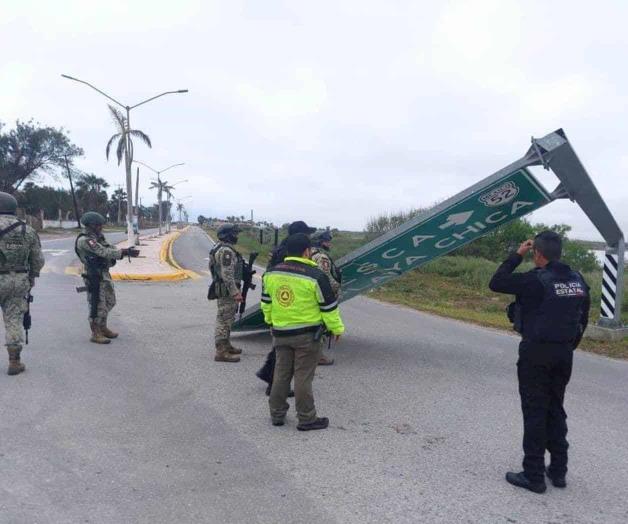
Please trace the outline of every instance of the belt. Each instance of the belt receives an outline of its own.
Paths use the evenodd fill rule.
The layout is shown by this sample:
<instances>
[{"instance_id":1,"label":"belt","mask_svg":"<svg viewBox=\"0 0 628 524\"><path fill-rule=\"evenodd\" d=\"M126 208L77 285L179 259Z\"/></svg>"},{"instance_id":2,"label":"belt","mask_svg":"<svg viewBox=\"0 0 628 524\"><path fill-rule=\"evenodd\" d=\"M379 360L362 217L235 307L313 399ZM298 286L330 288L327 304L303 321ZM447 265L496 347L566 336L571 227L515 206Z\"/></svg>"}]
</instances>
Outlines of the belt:
<instances>
[{"instance_id":1,"label":"belt","mask_svg":"<svg viewBox=\"0 0 628 524\"><path fill-rule=\"evenodd\" d=\"M28 270L26 269L20 269L18 270L0 270L0 274L21 273L28 273Z\"/></svg>"}]
</instances>

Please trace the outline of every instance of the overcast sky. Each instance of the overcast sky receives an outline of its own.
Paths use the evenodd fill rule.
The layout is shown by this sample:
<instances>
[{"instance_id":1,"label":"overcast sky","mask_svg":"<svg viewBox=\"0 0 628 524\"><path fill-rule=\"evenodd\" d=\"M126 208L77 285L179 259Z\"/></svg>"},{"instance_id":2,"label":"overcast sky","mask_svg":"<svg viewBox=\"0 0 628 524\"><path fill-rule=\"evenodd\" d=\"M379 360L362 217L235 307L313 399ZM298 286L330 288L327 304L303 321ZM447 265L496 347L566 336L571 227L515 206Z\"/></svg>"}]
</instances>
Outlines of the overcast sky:
<instances>
[{"instance_id":1,"label":"overcast sky","mask_svg":"<svg viewBox=\"0 0 628 524\"><path fill-rule=\"evenodd\" d=\"M180 161L187 164L163 175L168 181L190 180L176 188L194 219L200 213L207 216L248 215L253 208L256 218L281 223L300 218L317 225L361 230L370 216L429 204L451 196L524 155L532 135L540 137L562 126L623 229L628 229L628 113L627 32L628 1L397 1L341 0L295 1L265 0L237 1L56 1L0 0L0 120L11 125L18 118L66 128L86 153L78 166L107 179L112 186L124 182L123 168L105 160L104 146L114 129L103 97L85 86L60 78L61 72L89 81L129 105L163 91L188 88L189 94L166 96L131 112L131 124L153 138L153 150L137 143L135 157L159 169ZM532 216L534 221L571 223L578 238L598 238L597 231L574 203L556 202ZM156 199L148 187L149 172L142 169L140 195L145 205ZM554 176L540 173L548 190L558 184Z\"/></svg>"}]
</instances>

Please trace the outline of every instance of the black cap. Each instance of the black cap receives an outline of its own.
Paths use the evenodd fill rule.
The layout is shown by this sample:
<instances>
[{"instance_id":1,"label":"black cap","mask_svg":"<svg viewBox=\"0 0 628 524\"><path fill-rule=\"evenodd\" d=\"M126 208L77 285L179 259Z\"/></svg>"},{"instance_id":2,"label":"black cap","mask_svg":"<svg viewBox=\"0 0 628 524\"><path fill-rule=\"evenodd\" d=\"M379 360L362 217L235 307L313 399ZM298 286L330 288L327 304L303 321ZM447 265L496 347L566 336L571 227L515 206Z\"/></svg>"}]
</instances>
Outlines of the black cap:
<instances>
[{"instance_id":1,"label":"black cap","mask_svg":"<svg viewBox=\"0 0 628 524\"><path fill-rule=\"evenodd\" d=\"M301 256L305 250L311 247L311 241L308 235L301 233L291 234L285 241L285 244L287 256Z\"/></svg>"},{"instance_id":2,"label":"black cap","mask_svg":"<svg viewBox=\"0 0 628 524\"><path fill-rule=\"evenodd\" d=\"M309 235L315 232L317 228L312 228L307 225L304 221L296 221L292 222L288 228L288 234L291 235L298 233L303 233Z\"/></svg>"}]
</instances>

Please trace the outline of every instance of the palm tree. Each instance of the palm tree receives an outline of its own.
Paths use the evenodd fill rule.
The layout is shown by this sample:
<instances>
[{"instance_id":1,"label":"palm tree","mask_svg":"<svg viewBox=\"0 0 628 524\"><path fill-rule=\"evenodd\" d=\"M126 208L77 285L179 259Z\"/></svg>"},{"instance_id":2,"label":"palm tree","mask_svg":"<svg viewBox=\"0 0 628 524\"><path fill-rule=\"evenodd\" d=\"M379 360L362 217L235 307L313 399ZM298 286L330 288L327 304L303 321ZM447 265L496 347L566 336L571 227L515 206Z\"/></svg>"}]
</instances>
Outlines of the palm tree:
<instances>
[{"instance_id":1,"label":"palm tree","mask_svg":"<svg viewBox=\"0 0 628 524\"><path fill-rule=\"evenodd\" d=\"M107 194L103 190L109 186L106 180L93 174L87 174L83 173L78 176L76 180L76 194L84 211L90 210L102 212L106 215Z\"/></svg>"},{"instance_id":2,"label":"palm tree","mask_svg":"<svg viewBox=\"0 0 628 524\"><path fill-rule=\"evenodd\" d=\"M112 106L108 105L115 125L118 132L110 138L106 146L106 156L108 160L112 144L117 138L118 142L116 149L116 154L119 166L124 156L125 159L129 167L133 159L133 155L134 147L132 137L139 138L147 145L152 148L150 137L140 130L128 129L127 120L119 110Z\"/></svg>"},{"instance_id":3,"label":"palm tree","mask_svg":"<svg viewBox=\"0 0 628 524\"><path fill-rule=\"evenodd\" d=\"M182 222L182 213L184 209L184 205L180 202L178 202L176 208L179 213L179 222Z\"/></svg>"},{"instance_id":4,"label":"palm tree","mask_svg":"<svg viewBox=\"0 0 628 524\"><path fill-rule=\"evenodd\" d=\"M112 106L108 105L109 109L118 132L111 137L106 146L106 156L109 160L109 153L113 142L117 139L116 155L118 160L118 165L120 165L124 156L127 189L128 193L127 206L127 220L128 242L133 242L133 228L132 223L133 205L131 165L133 160L133 154L134 150L133 137L141 139L147 145L152 148L151 140L144 132L130 128L128 115L131 108L127 107L127 118L121 112ZM139 244L139 233L135 237L135 244Z\"/></svg>"},{"instance_id":5,"label":"palm tree","mask_svg":"<svg viewBox=\"0 0 628 524\"><path fill-rule=\"evenodd\" d=\"M109 186L108 182L104 179L93 174L83 174L77 179L76 184L77 190L85 192L93 192L100 193L101 191Z\"/></svg>"},{"instance_id":6,"label":"palm tree","mask_svg":"<svg viewBox=\"0 0 628 524\"><path fill-rule=\"evenodd\" d=\"M159 235L163 234L162 233L162 212L163 208L162 199L163 192L165 192L169 195L171 194L170 191L174 188L165 181L163 181L158 177L157 181L151 182L150 189L157 189L158 203L158 221ZM169 208L168 211L169 214Z\"/></svg>"}]
</instances>

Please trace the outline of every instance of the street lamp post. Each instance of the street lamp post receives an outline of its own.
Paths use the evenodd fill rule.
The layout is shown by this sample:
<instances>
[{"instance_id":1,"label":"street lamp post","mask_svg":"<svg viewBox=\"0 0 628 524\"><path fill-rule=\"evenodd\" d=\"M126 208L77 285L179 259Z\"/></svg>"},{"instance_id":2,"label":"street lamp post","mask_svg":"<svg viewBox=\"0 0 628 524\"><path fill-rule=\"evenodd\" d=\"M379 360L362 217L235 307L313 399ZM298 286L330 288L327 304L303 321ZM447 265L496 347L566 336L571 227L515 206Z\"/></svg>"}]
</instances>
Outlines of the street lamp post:
<instances>
[{"instance_id":1,"label":"street lamp post","mask_svg":"<svg viewBox=\"0 0 628 524\"><path fill-rule=\"evenodd\" d=\"M127 224L128 246L135 245L133 221L133 195L131 165L133 160L131 155L130 136L131 127L130 126L130 111L135 108L163 96L168 94L187 93L188 89L164 92L131 106L123 104L106 93L87 82L64 74L60 75L67 79L75 81L86 85L98 92L122 108L126 110L126 121L125 142L126 140L125 155L126 183L127 189Z\"/></svg>"},{"instance_id":2,"label":"street lamp post","mask_svg":"<svg viewBox=\"0 0 628 524\"><path fill-rule=\"evenodd\" d=\"M170 185L165 184L165 189L167 196L167 203L168 203L167 207L168 213L166 219L166 231L168 234L171 230L171 207L170 200L172 197L172 190L177 184L188 182L187 178L186 180L182 180L174 183Z\"/></svg>"},{"instance_id":3,"label":"street lamp post","mask_svg":"<svg viewBox=\"0 0 628 524\"><path fill-rule=\"evenodd\" d=\"M174 167L185 165L185 163L180 163L174 164L163 169L158 171L153 168L145 163L137 160L132 161L143 166L154 172L157 176L158 204L159 207L158 212L158 230L160 236L162 233L161 226L162 228L162 191L167 188L167 183L161 181L160 175L164 172Z\"/></svg>"}]
</instances>

